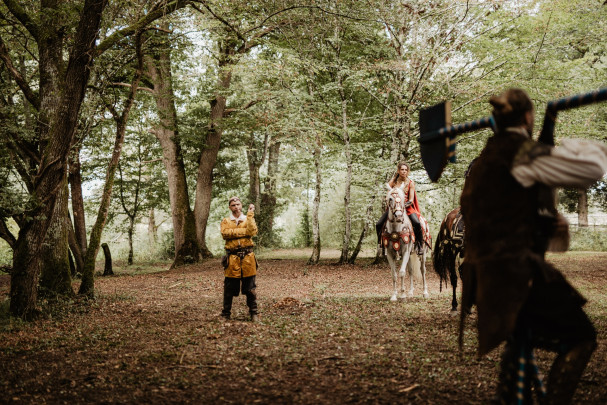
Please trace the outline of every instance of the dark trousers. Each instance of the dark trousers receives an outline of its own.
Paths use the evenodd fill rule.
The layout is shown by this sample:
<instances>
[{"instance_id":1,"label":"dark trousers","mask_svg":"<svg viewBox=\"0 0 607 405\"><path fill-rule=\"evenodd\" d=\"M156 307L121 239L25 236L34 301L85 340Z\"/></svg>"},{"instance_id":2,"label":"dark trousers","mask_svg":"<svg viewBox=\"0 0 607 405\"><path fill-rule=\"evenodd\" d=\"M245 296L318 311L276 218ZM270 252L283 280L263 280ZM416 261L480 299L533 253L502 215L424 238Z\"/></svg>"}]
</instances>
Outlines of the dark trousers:
<instances>
[{"instance_id":1,"label":"dark trousers","mask_svg":"<svg viewBox=\"0 0 607 405\"><path fill-rule=\"evenodd\" d=\"M515 403L518 395L522 394L522 403L533 403L531 387L533 371L527 362L522 393L518 392L517 382L521 356L528 357L536 347L556 352L557 356L549 372L544 402L550 404L570 404L581 375L596 345L596 330L582 309L583 302L570 285L563 280L548 283L541 277L536 277L528 299L519 313L517 325L513 335L509 338L502 354L500 375L496 399L501 403Z\"/></svg>"},{"instance_id":2,"label":"dark trousers","mask_svg":"<svg viewBox=\"0 0 607 405\"><path fill-rule=\"evenodd\" d=\"M246 303L249 309L250 315L256 315L258 312L258 308L256 298L256 285L255 280L256 276L250 276L252 277L236 278L232 278L228 277L224 278L224 286L223 303L222 316L230 318L233 297L238 296L240 292L246 296Z\"/></svg>"},{"instance_id":3,"label":"dark trousers","mask_svg":"<svg viewBox=\"0 0 607 405\"><path fill-rule=\"evenodd\" d=\"M423 238L421 224L419 219L416 213L410 213L412 214L408 215L413 227L414 232L416 240L417 243L422 244L423 242Z\"/></svg>"}]
</instances>

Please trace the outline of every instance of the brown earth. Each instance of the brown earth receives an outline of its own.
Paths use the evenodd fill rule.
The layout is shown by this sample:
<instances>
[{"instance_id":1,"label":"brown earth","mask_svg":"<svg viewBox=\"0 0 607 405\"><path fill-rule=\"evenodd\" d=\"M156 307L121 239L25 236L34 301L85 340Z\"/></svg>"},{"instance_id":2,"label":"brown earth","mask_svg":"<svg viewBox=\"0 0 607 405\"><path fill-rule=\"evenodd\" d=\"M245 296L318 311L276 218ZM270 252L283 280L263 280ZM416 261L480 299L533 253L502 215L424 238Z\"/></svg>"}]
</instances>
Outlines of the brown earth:
<instances>
[{"instance_id":1,"label":"brown earth","mask_svg":"<svg viewBox=\"0 0 607 405\"><path fill-rule=\"evenodd\" d=\"M257 286L262 320L256 324L249 322L244 297L235 298L232 321L219 319L223 278L218 259L168 271L166 263L141 269L134 267L119 269L116 276L96 278L97 300L90 302L77 301L52 308L45 318L28 324L5 318L0 319L0 403L156 403L290 403L307 404L356 403L473 404L486 403L495 389L499 350L479 359L475 353L474 313L470 318L461 359L457 347L458 318L449 315L451 295L447 288L440 292L438 278L428 266L429 299L421 298L421 285L416 285L415 297L396 303L388 302L392 284L387 265L371 266L366 258L356 265L336 266L327 261L317 266L305 266L305 260L290 259L280 260L262 257ZM598 348L584 374L574 401L580 404L605 404L607 398L607 253L567 254L549 257L589 300L586 309L598 330ZM8 275L0 276L0 296L6 311L8 296ZM538 355L541 370L545 370L554 355L542 351Z\"/></svg>"}]
</instances>

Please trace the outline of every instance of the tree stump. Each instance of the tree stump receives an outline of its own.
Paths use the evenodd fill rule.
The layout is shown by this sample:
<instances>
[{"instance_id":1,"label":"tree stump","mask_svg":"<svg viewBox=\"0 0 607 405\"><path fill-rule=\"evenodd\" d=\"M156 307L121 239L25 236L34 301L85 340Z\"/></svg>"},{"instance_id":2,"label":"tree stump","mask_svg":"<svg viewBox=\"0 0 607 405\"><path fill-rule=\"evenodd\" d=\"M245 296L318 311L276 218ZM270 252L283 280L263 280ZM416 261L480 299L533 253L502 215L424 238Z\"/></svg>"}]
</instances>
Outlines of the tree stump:
<instances>
[{"instance_id":1,"label":"tree stump","mask_svg":"<svg viewBox=\"0 0 607 405\"><path fill-rule=\"evenodd\" d=\"M103 276L115 275L112 269L112 262L111 253L109 247L107 243L103 243L101 246L103 250L105 259L105 263Z\"/></svg>"}]
</instances>

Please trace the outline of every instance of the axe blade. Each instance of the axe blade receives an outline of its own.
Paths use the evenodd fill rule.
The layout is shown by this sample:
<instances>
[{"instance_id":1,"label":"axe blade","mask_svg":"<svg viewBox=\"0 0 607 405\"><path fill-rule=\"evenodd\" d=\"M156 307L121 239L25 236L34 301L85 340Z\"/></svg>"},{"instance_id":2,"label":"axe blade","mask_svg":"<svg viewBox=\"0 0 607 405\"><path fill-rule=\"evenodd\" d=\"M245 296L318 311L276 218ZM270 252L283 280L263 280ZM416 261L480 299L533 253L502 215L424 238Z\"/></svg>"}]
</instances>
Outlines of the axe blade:
<instances>
[{"instance_id":1,"label":"axe blade","mask_svg":"<svg viewBox=\"0 0 607 405\"><path fill-rule=\"evenodd\" d=\"M440 177L446 165L449 152L448 149L450 145L449 138L432 136L428 137L443 128L451 126L451 103L447 101L430 107L420 110L419 118L420 142L420 151L422 162L427 173L432 182L436 182Z\"/></svg>"}]
</instances>

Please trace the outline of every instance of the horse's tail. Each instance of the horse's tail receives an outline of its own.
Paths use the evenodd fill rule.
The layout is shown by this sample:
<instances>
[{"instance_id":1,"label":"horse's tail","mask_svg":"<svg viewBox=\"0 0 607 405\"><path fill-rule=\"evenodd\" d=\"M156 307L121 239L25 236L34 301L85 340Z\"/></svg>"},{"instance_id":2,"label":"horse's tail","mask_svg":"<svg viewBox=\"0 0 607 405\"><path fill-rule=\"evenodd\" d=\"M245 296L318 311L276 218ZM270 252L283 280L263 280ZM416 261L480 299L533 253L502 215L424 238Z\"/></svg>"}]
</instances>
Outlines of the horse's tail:
<instances>
[{"instance_id":1,"label":"horse's tail","mask_svg":"<svg viewBox=\"0 0 607 405\"><path fill-rule=\"evenodd\" d=\"M407 266L407 270L411 279L415 282L419 282L422 280L421 263L421 257L416 254L412 252L408 261Z\"/></svg>"},{"instance_id":2,"label":"horse's tail","mask_svg":"<svg viewBox=\"0 0 607 405\"><path fill-rule=\"evenodd\" d=\"M434 249L432 253L433 267L440 279L440 288L441 292L442 290L443 281L447 287L448 283L449 277L448 267L447 263L449 262L447 257L448 251L445 247L444 241L448 237L447 234L446 223L444 220L439 228L439 232L436 238L435 243Z\"/></svg>"}]
</instances>

